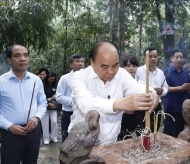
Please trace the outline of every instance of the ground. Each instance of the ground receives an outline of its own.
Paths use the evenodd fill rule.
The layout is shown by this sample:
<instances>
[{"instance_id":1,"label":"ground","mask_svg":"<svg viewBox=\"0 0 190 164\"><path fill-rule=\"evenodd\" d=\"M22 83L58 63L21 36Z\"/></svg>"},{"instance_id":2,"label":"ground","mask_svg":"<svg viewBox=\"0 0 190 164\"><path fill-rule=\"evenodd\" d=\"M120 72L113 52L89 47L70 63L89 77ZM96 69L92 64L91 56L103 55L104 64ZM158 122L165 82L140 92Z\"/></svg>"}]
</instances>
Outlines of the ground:
<instances>
[{"instance_id":1,"label":"ground","mask_svg":"<svg viewBox=\"0 0 190 164\"><path fill-rule=\"evenodd\" d=\"M44 145L42 139L41 140L40 151L38 160L38 164L59 164L59 159L58 161L59 155L59 147L61 144L61 139L62 141L61 136L61 113L58 117L58 130L59 134L58 135L58 140L60 140L56 143L51 142L49 145Z\"/></svg>"}]
</instances>

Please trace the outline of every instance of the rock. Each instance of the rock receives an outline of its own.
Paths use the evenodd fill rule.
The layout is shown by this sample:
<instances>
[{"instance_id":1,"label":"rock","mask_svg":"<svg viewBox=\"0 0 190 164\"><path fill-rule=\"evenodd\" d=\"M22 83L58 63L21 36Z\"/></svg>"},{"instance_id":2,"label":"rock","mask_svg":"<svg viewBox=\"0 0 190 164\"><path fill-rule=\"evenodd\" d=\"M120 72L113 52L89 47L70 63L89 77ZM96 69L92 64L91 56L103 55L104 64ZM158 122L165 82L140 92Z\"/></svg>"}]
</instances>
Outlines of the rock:
<instances>
[{"instance_id":1,"label":"rock","mask_svg":"<svg viewBox=\"0 0 190 164\"><path fill-rule=\"evenodd\" d=\"M77 164L82 163L80 164L97 163L104 163L104 160L99 157L100 156L92 155L90 154L92 150L99 133L100 129L99 124L99 120L100 116L98 112L94 110L92 110L87 113L85 120L85 122L81 122L75 125L71 130L67 138L66 139L59 148L61 152L59 158L62 162L64 164Z\"/></svg>"},{"instance_id":2,"label":"rock","mask_svg":"<svg viewBox=\"0 0 190 164\"><path fill-rule=\"evenodd\" d=\"M182 109L182 113L184 120L185 121L187 125L185 129L180 133L179 132L178 138L182 139L186 141L190 142L190 99L188 99L184 101L183 104Z\"/></svg>"}]
</instances>

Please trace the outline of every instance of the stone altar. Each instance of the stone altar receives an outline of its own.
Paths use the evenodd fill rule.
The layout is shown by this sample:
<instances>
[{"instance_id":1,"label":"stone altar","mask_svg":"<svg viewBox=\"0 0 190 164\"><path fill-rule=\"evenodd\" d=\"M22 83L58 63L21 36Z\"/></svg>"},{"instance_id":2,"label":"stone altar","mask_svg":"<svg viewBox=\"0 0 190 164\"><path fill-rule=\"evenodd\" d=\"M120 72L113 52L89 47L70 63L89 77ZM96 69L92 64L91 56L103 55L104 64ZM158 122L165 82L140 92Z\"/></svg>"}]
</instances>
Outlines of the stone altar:
<instances>
[{"instance_id":1,"label":"stone altar","mask_svg":"<svg viewBox=\"0 0 190 164\"><path fill-rule=\"evenodd\" d=\"M149 152L147 152L139 151L137 155L134 150L140 148L140 143L133 140L135 139L130 139L117 142L112 144L94 147L92 153L92 154L97 155L103 158L107 164L135 164L139 163L144 164L167 164L190 163L190 143L180 139L174 138L170 136L158 132L156 135L156 145L161 147L157 153L153 152L153 153L154 154L149 156ZM126 158L126 153L129 152L134 152L135 153ZM141 156L145 156L148 155L147 159L142 159ZM153 151L155 150L150 150Z\"/></svg>"}]
</instances>

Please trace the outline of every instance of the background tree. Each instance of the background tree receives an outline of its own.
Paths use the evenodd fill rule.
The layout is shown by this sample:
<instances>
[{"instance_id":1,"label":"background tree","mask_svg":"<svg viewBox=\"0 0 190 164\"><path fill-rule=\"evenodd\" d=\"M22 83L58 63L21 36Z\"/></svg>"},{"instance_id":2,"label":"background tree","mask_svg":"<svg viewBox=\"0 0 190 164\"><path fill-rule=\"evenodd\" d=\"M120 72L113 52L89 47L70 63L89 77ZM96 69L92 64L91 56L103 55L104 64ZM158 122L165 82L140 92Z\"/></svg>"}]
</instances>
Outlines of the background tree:
<instances>
[{"instance_id":1,"label":"background tree","mask_svg":"<svg viewBox=\"0 0 190 164\"><path fill-rule=\"evenodd\" d=\"M159 28L161 35L162 33L162 38L163 46L165 54L165 59L168 63L169 65L170 57L170 52L175 46L174 34L163 34L169 30L169 29L173 31L173 29L175 21L175 0L166 0L164 6L165 4L165 13L164 24L163 21L162 23L163 19L161 15L161 11L160 9L161 7L160 0L156 0L156 8L157 16L159 24ZM167 28L168 26L168 30Z\"/></svg>"},{"instance_id":2,"label":"background tree","mask_svg":"<svg viewBox=\"0 0 190 164\"><path fill-rule=\"evenodd\" d=\"M25 45L25 46L35 48L33 49L38 50L46 48L49 39L51 38L53 31L51 23L53 16L52 7L50 1L48 0L47 1L43 0L39 1L40 0L26 1L22 0L22 1L7 0L5 1L1 1L0 4L0 16L1 14L0 20L1 24L0 29L0 51L3 51L5 48L17 43Z\"/></svg>"},{"instance_id":3,"label":"background tree","mask_svg":"<svg viewBox=\"0 0 190 164\"><path fill-rule=\"evenodd\" d=\"M105 10L108 10L107 6L103 2L93 3L87 2L89 3L77 3L72 2L68 3L67 20L65 20L65 15L60 12L56 11L57 16L54 24L54 31L56 31L54 35L51 39L45 52L44 50L40 51L40 56L34 51L32 58L37 60L31 61L31 71L37 72L40 67L46 67L53 71L58 72L58 76L60 76L64 73L70 71L68 59L72 54L77 53L81 53L86 59L85 63L89 66L88 54L91 47L93 43L99 40L105 39L109 39L109 21L106 13L105 15ZM66 11L64 3L61 5L64 5L60 10ZM67 38L67 44L65 44L65 38ZM68 24L66 29L65 24ZM51 64L56 63L56 66ZM97 6L99 10L95 7Z\"/></svg>"},{"instance_id":4,"label":"background tree","mask_svg":"<svg viewBox=\"0 0 190 164\"><path fill-rule=\"evenodd\" d=\"M88 57L88 53L93 43L100 40L105 40L105 39L113 41L119 48L120 59L122 60L124 53L136 55L141 59L142 54L142 50L148 46L153 46L157 48L159 52L159 67L161 68L165 67L165 59L169 60L169 56L166 52L175 47L183 49L188 56L190 49L190 27L189 12L190 2L187 0L181 0L177 1L171 0L148 0L144 1L140 0L133 0L129 1L123 0L106 0L102 1L88 0L38 0L28 1L20 0L15 3L14 0L6 0L0 1L0 20L2 24L0 27L0 53L7 47L15 43L20 43L26 45L32 49L31 56L30 70L33 72L37 72L40 67L45 67L52 71L56 72L60 76L70 70L68 62L68 58L75 53L80 53L84 55L86 59L86 65L89 65ZM175 35L162 35L166 25L169 22Z\"/></svg>"}]
</instances>

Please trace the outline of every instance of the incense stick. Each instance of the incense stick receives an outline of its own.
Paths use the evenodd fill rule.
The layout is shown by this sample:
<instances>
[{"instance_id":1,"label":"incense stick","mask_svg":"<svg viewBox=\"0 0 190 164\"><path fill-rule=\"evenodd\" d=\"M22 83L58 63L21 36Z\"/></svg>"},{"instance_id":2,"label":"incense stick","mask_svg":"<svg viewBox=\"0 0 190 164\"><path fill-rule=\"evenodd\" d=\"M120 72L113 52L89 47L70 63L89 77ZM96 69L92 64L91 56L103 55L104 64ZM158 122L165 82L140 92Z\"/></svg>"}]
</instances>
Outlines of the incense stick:
<instances>
[{"instance_id":1,"label":"incense stick","mask_svg":"<svg viewBox=\"0 0 190 164\"><path fill-rule=\"evenodd\" d=\"M32 95L30 105L28 115L26 124L28 122L31 110L31 109L33 98L34 93L35 89L36 82L35 80L33 87Z\"/></svg>"},{"instance_id":2,"label":"incense stick","mask_svg":"<svg viewBox=\"0 0 190 164\"><path fill-rule=\"evenodd\" d=\"M161 86L161 88L162 88L166 80L169 75L169 71L166 75L164 80Z\"/></svg>"},{"instance_id":3,"label":"incense stick","mask_svg":"<svg viewBox=\"0 0 190 164\"><path fill-rule=\"evenodd\" d=\"M146 52L146 93L149 93L149 52ZM150 115L148 111L147 110L145 114L146 116L145 127L149 128L150 130Z\"/></svg>"},{"instance_id":4,"label":"incense stick","mask_svg":"<svg viewBox=\"0 0 190 164\"><path fill-rule=\"evenodd\" d=\"M155 119L154 126L154 134L158 133L157 132L158 120L158 114L157 114L154 119Z\"/></svg>"}]
</instances>

